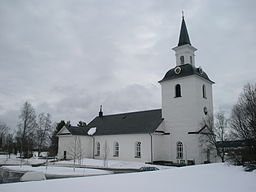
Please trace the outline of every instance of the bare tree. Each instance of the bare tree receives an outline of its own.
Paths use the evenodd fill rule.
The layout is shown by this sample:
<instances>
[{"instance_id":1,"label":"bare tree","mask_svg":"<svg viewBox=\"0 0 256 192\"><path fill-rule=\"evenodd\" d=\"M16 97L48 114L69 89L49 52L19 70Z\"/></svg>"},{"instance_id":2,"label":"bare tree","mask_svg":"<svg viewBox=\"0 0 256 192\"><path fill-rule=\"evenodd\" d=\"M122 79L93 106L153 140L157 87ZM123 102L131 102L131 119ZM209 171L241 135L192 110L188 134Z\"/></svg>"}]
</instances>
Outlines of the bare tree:
<instances>
[{"instance_id":1,"label":"bare tree","mask_svg":"<svg viewBox=\"0 0 256 192\"><path fill-rule=\"evenodd\" d=\"M217 112L215 119L215 124L214 122L214 118L212 115L208 115L203 121L203 130L201 133L201 142L208 144L208 148L215 149L217 153L217 154L221 159L223 163L225 160L225 150L224 145L221 144L228 139L227 128L228 121L225 117L224 113L223 112L219 112L218 114Z\"/></svg>"},{"instance_id":2,"label":"bare tree","mask_svg":"<svg viewBox=\"0 0 256 192\"><path fill-rule=\"evenodd\" d=\"M84 154L82 148L81 144L81 140L79 136L74 136L73 135L74 139L73 143L69 146L69 150L68 151L69 155L73 160L73 169L75 172L75 167L77 161L80 165Z\"/></svg>"},{"instance_id":3,"label":"bare tree","mask_svg":"<svg viewBox=\"0 0 256 192\"><path fill-rule=\"evenodd\" d=\"M242 156L242 163L247 161L248 162L256 162L256 84L252 85L253 84L248 84L246 85L245 85L236 105L234 106L232 110L231 123L232 137L237 140L243 140L247 143L246 144L240 151L240 155Z\"/></svg>"},{"instance_id":4,"label":"bare tree","mask_svg":"<svg viewBox=\"0 0 256 192\"><path fill-rule=\"evenodd\" d=\"M108 158L109 150L107 143L107 141L105 141L104 148L104 167L108 167L108 160L107 162Z\"/></svg>"},{"instance_id":5,"label":"bare tree","mask_svg":"<svg viewBox=\"0 0 256 192\"><path fill-rule=\"evenodd\" d=\"M0 122L0 150L4 150L2 151L7 152L6 155L7 153L10 159L10 155L13 151L14 152L15 145L14 144L13 134L10 132L9 128L4 122Z\"/></svg>"},{"instance_id":6,"label":"bare tree","mask_svg":"<svg viewBox=\"0 0 256 192\"><path fill-rule=\"evenodd\" d=\"M6 149L8 153L10 159L11 152L12 154L14 151L14 147L15 147L13 134L8 134L6 139L7 141L6 145Z\"/></svg>"},{"instance_id":7,"label":"bare tree","mask_svg":"<svg viewBox=\"0 0 256 192\"><path fill-rule=\"evenodd\" d=\"M9 129L5 123L4 122L0 122L0 148L1 150L4 146L6 138L8 134L8 129Z\"/></svg>"},{"instance_id":8,"label":"bare tree","mask_svg":"<svg viewBox=\"0 0 256 192\"><path fill-rule=\"evenodd\" d=\"M21 110L21 115L20 113L19 120L20 120L18 124L19 129L17 133L17 137L21 140L20 141L21 146L20 151L21 156L22 154L26 157L30 155L32 151L33 147L33 140L34 132L36 128L36 114L34 109L30 103L26 101L23 106Z\"/></svg>"},{"instance_id":9,"label":"bare tree","mask_svg":"<svg viewBox=\"0 0 256 192\"><path fill-rule=\"evenodd\" d=\"M50 116L50 114L48 113L45 115L44 113L40 113L38 116L38 119L36 133L37 142L38 152L38 156L40 156L41 151L42 153L42 148L47 146L48 144L49 146L49 140L52 130L52 124Z\"/></svg>"}]
</instances>

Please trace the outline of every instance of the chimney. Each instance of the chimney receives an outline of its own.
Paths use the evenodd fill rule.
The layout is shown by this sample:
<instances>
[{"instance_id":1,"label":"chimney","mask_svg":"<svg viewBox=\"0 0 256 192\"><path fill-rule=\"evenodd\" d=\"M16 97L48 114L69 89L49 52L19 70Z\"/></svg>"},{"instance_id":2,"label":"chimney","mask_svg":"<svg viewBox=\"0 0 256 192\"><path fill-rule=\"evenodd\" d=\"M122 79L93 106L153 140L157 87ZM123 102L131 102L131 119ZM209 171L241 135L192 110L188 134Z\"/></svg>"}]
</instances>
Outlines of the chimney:
<instances>
[{"instance_id":1,"label":"chimney","mask_svg":"<svg viewBox=\"0 0 256 192\"><path fill-rule=\"evenodd\" d=\"M100 105L99 117L103 117L102 105Z\"/></svg>"}]
</instances>

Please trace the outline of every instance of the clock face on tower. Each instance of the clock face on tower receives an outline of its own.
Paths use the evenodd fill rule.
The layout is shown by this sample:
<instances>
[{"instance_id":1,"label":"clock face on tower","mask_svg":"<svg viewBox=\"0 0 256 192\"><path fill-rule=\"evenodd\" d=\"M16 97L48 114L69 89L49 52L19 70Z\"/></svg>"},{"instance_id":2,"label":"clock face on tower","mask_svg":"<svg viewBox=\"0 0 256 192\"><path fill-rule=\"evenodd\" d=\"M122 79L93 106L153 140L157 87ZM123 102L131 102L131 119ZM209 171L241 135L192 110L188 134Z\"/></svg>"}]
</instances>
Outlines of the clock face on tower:
<instances>
[{"instance_id":1,"label":"clock face on tower","mask_svg":"<svg viewBox=\"0 0 256 192\"><path fill-rule=\"evenodd\" d=\"M181 72L181 68L180 67L176 67L174 70L175 74L179 74Z\"/></svg>"},{"instance_id":2,"label":"clock face on tower","mask_svg":"<svg viewBox=\"0 0 256 192\"><path fill-rule=\"evenodd\" d=\"M200 74L203 74L203 71L201 67L199 67L198 70Z\"/></svg>"}]
</instances>

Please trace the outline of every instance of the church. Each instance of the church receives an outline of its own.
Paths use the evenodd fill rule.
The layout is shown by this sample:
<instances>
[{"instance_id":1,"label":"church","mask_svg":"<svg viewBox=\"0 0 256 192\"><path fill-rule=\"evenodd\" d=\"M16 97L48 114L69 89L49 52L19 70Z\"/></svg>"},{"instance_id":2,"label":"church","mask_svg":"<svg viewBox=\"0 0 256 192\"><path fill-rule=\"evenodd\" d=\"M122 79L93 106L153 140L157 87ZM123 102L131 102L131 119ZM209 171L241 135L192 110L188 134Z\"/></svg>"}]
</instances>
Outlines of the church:
<instances>
[{"instance_id":1,"label":"church","mask_svg":"<svg viewBox=\"0 0 256 192\"><path fill-rule=\"evenodd\" d=\"M88 125L83 127L65 126L59 131L57 135L59 139L58 152L58 158L62 159L85 158L147 162L166 161L181 164L199 164L207 162L215 162L216 158L213 151L207 148L207 145L200 140L200 136L203 130L202 121L209 114L213 114L213 109L212 86L214 82L210 80L206 73L201 67L197 67L195 63L195 52L197 49L191 45L184 17L183 15L181 26L178 45L173 48L176 58L176 66L168 71L158 83L161 85L161 90L162 108L158 109L109 115L104 115L101 107L99 113Z\"/></svg>"}]
</instances>

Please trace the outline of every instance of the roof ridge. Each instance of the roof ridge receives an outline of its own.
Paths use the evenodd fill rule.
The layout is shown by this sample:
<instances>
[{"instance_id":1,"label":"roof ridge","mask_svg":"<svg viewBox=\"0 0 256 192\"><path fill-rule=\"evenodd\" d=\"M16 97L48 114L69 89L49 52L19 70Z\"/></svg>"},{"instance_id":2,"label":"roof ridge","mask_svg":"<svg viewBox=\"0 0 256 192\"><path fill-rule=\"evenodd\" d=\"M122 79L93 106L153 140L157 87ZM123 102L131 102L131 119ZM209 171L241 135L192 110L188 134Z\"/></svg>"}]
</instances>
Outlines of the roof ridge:
<instances>
[{"instance_id":1,"label":"roof ridge","mask_svg":"<svg viewBox=\"0 0 256 192\"><path fill-rule=\"evenodd\" d=\"M161 108L157 109L153 109L149 110L137 111L129 112L119 113L107 115L102 116L104 117L115 116L121 115L125 115L137 113L147 112L161 110Z\"/></svg>"}]
</instances>

